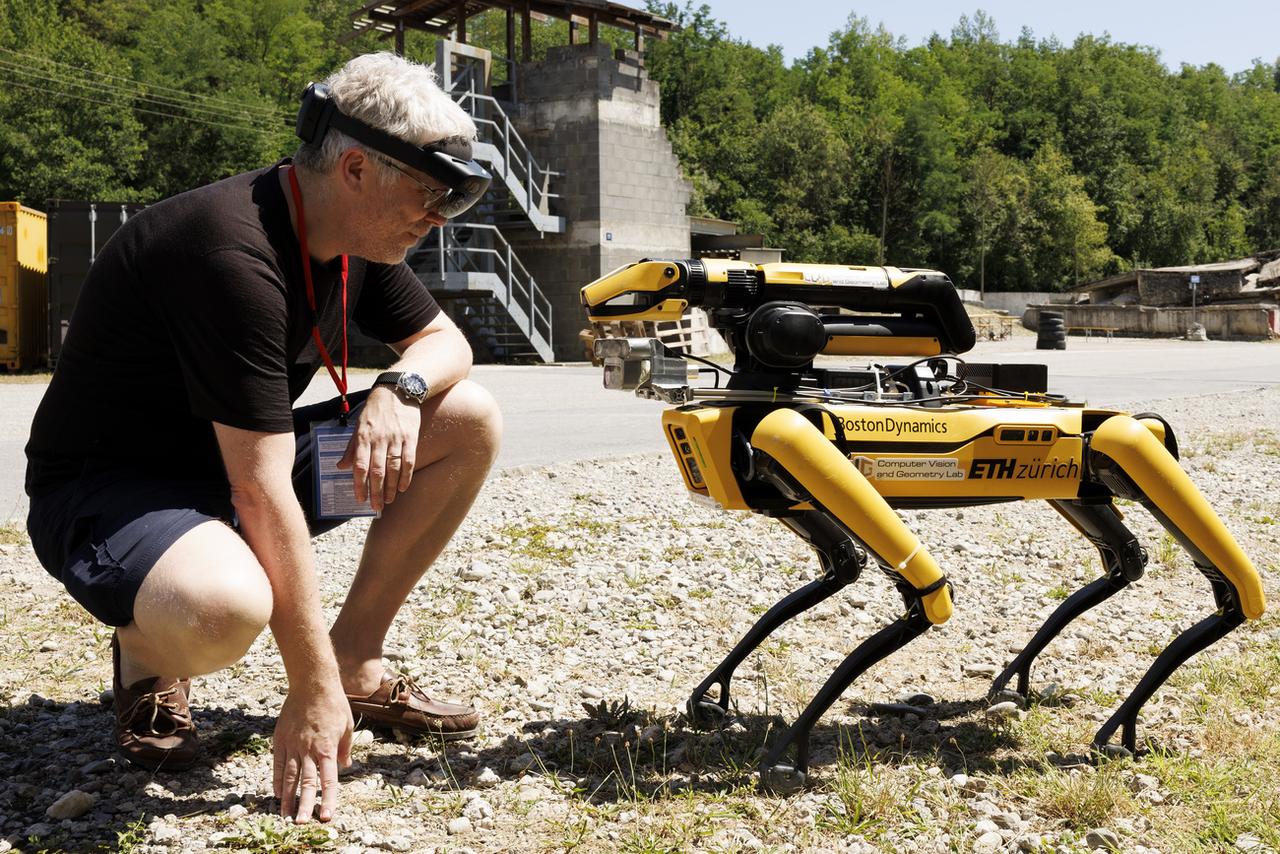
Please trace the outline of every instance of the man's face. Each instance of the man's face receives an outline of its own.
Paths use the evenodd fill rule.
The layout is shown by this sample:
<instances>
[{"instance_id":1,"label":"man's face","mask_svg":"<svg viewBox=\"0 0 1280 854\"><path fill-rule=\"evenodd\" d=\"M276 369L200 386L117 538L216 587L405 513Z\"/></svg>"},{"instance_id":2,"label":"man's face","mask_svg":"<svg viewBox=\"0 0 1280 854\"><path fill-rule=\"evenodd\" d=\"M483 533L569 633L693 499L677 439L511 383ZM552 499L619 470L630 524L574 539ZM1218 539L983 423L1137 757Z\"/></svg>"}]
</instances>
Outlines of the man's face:
<instances>
[{"instance_id":1,"label":"man's face","mask_svg":"<svg viewBox=\"0 0 1280 854\"><path fill-rule=\"evenodd\" d=\"M360 214L351 217L351 241L360 248L351 253L375 262L393 264L403 261L408 251L420 241L432 228L443 225L447 220L429 207L448 189L429 177L396 163L396 167L383 167L396 178L388 185L380 183L372 168L365 177L367 181L361 194ZM372 162L369 167L377 168Z\"/></svg>"}]
</instances>

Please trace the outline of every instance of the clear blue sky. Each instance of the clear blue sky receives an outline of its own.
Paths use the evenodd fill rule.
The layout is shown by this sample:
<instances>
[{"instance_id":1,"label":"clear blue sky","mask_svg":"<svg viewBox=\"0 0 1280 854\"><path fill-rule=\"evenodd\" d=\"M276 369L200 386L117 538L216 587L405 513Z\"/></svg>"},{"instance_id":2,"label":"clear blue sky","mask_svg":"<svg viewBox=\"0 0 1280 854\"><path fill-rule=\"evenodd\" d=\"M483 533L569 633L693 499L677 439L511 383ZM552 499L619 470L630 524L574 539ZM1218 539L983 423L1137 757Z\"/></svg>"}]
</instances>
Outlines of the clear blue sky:
<instances>
[{"instance_id":1,"label":"clear blue sky","mask_svg":"<svg viewBox=\"0 0 1280 854\"><path fill-rule=\"evenodd\" d=\"M856 4L799 0L694 0L695 6L705 1L716 17L726 23L732 36L762 46L780 44L789 62L804 56L813 47L826 45L831 32L844 27L850 13L867 19L873 27L882 23L893 35L905 37L909 46L917 45L935 32L947 37L960 16L981 9L994 19L1002 41L1015 41L1024 25L1030 27L1038 39L1055 35L1069 45L1079 33L1109 34L1114 41L1157 47L1166 66L1176 70L1183 62L1200 66L1214 61L1230 72L1244 70L1256 57L1272 63L1280 56L1280 0L1169 0L1160 3L1153 0L980 0L970 3L947 0L869 0Z\"/></svg>"}]
</instances>

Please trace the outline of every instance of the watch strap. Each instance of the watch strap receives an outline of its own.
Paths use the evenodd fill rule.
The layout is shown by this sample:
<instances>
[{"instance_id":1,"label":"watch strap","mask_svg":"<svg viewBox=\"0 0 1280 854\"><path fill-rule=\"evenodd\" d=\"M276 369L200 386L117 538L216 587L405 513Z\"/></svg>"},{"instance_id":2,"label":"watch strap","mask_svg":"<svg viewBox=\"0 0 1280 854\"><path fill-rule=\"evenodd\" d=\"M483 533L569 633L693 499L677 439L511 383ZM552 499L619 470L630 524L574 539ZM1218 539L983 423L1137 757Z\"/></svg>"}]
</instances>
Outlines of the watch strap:
<instances>
[{"instance_id":1,"label":"watch strap","mask_svg":"<svg viewBox=\"0 0 1280 854\"><path fill-rule=\"evenodd\" d=\"M374 386L385 385L389 385L394 387L398 386L400 379L403 375L403 372L389 371L384 371L377 376L373 383Z\"/></svg>"}]
</instances>

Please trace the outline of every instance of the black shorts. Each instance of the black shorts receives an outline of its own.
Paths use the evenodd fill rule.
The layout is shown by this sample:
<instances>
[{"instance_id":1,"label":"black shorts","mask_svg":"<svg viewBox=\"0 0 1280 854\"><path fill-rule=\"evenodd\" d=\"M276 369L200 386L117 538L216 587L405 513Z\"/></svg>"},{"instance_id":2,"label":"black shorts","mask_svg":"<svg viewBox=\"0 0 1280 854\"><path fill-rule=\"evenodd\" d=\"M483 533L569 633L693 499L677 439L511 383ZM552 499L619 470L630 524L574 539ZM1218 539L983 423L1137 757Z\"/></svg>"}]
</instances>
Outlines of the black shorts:
<instances>
[{"instance_id":1,"label":"black shorts","mask_svg":"<svg viewBox=\"0 0 1280 854\"><path fill-rule=\"evenodd\" d=\"M32 501L27 523L31 543L42 564L88 612L107 625L122 626L132 622L134 602L143 580L160 557L183 535L201 523L217 519L234 526L234 515L227 481L179 482L124 467L97 468ZM341 520L315 520L313 511L312 454L309 424L338 417L338 398L294 410L295 453L293 484L313 537L341 525ZM354 415L369 393L364 390L348 396Z\"/></svg>"}]
</instances>

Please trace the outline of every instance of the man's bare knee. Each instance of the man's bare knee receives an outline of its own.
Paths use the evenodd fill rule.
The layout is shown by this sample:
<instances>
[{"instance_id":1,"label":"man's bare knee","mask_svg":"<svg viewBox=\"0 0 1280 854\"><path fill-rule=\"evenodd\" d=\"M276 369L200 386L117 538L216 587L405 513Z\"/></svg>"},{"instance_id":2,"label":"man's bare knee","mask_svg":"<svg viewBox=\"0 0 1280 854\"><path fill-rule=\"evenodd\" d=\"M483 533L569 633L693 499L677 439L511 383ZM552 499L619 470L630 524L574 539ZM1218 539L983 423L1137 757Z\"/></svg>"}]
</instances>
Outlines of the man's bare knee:
<instances>
[{"instance_id":1,"label":"man's bare knee","mask_svg":"<svg viewBox=\"0 0 1280 854\"><path fill-rule=\"evenodd\" d=\"M503 428L502 414L492 395L481 386L469 380L462 380L443 393L433 413L429 414L423 437L424 444L428 445L443 438L450 440L455 450L463 450L492 461L496 456L500 445Z\"/></svg>"},{"instance_id":2,"label":"man's bare knee","mask_svg":"<svg viewBox=\"0 0 1280 854\"><path fill-rule=\"evenodd\" d=\"M272 592L264 571L240 537L221 523L206 523L187 533L162 556L145 580L135 602L135 624L154 655L167 658L166 667L155 661L147 662L169 674L191 675L220 669L238 661L267 624L272 612Z\"/></svg>"}]
</instances>

